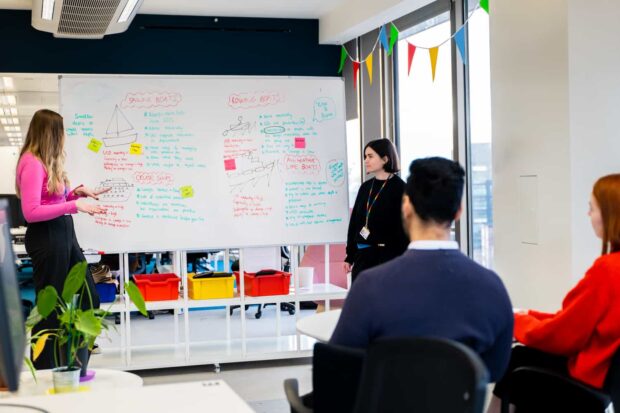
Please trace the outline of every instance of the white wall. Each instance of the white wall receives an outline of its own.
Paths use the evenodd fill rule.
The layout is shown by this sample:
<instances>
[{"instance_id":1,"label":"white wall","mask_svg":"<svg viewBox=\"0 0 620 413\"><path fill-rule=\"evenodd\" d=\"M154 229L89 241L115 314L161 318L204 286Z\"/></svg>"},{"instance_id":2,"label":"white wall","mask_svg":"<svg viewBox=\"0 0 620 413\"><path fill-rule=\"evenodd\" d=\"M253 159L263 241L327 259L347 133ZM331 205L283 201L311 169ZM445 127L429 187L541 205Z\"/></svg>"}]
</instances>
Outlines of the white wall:
<instances>
[{"instance_id":1,"label":"white wall","mask_svg":"<svg viewBox=\"0 0 620 413\"><path fill-rule=\"evenodd\" d=\"M530 0L497 0L491 3L491 65L494 177L495 267L505 281L515 306L548 310L557 309L566 293L583 274L599 252L600 244L592 235L587 215L587 203L593 181L600 175L620 170L620 138L614 120L620 119L620 80L616 74L620 66L620 51L617 40L617 22L620 15L620 5L617 1L549 0L542 2ZM537 207L528 213L519 208L519 179L520 175L537 175ZM529 228L533 219L536 228L536 245L523 243L523 228Z\"/></svg>"},{"instance_id":2,"label":"white wall","mask_svg":"<svg viewBox=\"0 0 620 413\"><path fill-rule=\"evenodd\" d=\"M550 309L557 307L570 283L570 159L569 146L568 59L566 2L562 0L549 0L542 2L531 0L500 0L491 2L490 34L493 149L495 268L506 284L514 305L518 307ZM537 193L533 194L538 200L533 222L520 216L518 189L520 175L536 175L538 184ZM538 227L537 233L532 234L537 240L537 245L522 243L531 239L521 233L523 227Z\"/></svg>"},{"instance_id":3,"label":"white wall","mask_svg":"<svg viewBox=\"0 0 620 413\"><path fill-rule=\"evenodd\" d=\"M13 147L0 147L0 194L15 194L15 170L19 153L19 148Z\"/></svg>"},{"instance_id":4,"label":"white wall","mask_svg":"<svg viewBox=\"0 0 620 413\"><path fill-rule=\"evenodd\" d=\"M606 174L620 172L620 75L620 46L618 28L620 17L620 2L616 0L569 1L568 18L570 101L570 111L572 183L572 263L575 275L580 277L591 264L594 258L600 254L601 245L599 240L594 236L587 215L587 201L594 183L597 178Z\"/></svg>"},{"instance_id":5,"label":"white wall","mask_svg":"<svg viewBox=\"0 0 620 413\"><path fill-rule=\"evenodd\" d=\"M356 37L360 36L396 19L414 11L432 2L434 0L344 0L336 7L319 19L319 44L343 44Z\"/></svg>"}]
</instances>

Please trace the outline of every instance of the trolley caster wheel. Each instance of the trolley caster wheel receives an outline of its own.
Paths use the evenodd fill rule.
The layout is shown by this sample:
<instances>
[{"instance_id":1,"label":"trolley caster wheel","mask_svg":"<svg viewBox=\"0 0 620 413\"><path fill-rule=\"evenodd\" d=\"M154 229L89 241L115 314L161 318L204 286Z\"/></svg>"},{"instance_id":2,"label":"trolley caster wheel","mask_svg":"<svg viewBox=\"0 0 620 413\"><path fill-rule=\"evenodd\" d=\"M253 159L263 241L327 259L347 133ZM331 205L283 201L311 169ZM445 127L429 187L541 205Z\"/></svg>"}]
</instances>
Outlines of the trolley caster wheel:
<instances>
[{"instance_id":1,"label":"trolley caster wheel","mask_svg":"<svg viewBox=\"0 0 620 413\"><path fill-rule=\"evenodd\" d=\"M120 325L121 323L120 315L119 314L115 314L114 319L114 321L116 325Z\"/></svg>"},{"instance_id":2,"label":"trolley caster wheel","mask_svg":"<svg viewBox=\"0 0 620 413\"><path fill-rule=\"evenodd\" d=\"M256 320L257 319L260 319L262 315L262 314L261 312L257 312L255 315Z\"/></svg>"},{"instance_id":3,"label":"trolley caster wheel","mask_svg":"<svg viewBox=\"0 0 620 413\"><path fill-rule=\"evenodd\" d=\"M288 311L289 315L294 315L295 313L295 309L289 309Z\"/></svg>"},{"instance_id":4,"label":"trolley caster wheel","mask_svg":"<svg viewBox=\"0 0 620 413\"><path fill-rule=\"evenodd\" d=\"M148 311L147 313L148 317L149 320L153 320L154 318L154 313L152 311Z\"/></svg>"},{"instance_id":5,"label":"trolley caster wheel","mask_svg":"<svg viewBox=\"0 0 620 413\"><path fill-rule=\"evenodd\" d=\"M217 375L218 374L221 372L221 367L219 363L215 363L217 364L214 364L214 371Z\"/></svg>"}]
</instances>

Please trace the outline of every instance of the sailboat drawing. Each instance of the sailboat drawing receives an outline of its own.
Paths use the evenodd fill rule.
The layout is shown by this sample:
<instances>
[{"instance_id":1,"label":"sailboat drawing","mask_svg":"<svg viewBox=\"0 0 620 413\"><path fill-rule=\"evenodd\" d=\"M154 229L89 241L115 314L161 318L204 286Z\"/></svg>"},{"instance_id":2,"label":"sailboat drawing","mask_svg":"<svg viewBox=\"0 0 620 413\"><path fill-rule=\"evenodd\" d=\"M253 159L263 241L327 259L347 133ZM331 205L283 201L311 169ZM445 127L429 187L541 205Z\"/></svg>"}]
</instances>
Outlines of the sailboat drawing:
<instances>
[{"instance_id":1,"label":"sailboat drawing","mask_svg":"<svg viewBox=\"0 0 620 413\"><path fill-rule=\"evenodd\" d=\"M137 141L137 133L132 125L116 104L115 108L106 131L106 135L103 140L106 147L112 147L130 144Z\"/></svg>"}]
</instances>

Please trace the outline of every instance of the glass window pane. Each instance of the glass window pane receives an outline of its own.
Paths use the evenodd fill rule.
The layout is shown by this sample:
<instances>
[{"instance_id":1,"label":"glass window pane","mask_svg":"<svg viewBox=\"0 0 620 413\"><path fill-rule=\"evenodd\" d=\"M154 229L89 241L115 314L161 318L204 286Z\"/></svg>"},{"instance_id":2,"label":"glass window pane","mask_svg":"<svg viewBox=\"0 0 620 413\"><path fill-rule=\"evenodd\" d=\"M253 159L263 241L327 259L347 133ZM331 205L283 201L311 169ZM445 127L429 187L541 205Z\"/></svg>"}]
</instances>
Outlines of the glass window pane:
<instances>
[{"instance_id":1,"label":"glass window pane","mask_svg":"<svg viewBox=\"0 0 620 413\"><path fill-rule=\"evenodd\" d=\"M347 152L348 166L349 206L352 208L354 204L357 193L362 182L361 171L361 148L360 125L359 118L354 118L356 119L347 120L346 125Z\"/></svg>"},{"instance_id":2,"label":"glass window pane","mask_svg":"<svg viewBox=\"0 0 620 413\"><path fill-rule=\"evenodd\" d=\"M451 32L448 12L434 18L403 32L398 43L398 82L397 86L398 100L398 119L400 151L404 179L407 175L409 164L416 158L432 156L440 156L453 159L452 89L451 56L450 42L446 42L438 48L435 79L433 82L429 51L420 47L433 47L449 39ZM414 55L410 72L408 75L408 43L418 46Z\"/></svg>"},{"instance_id":3,"label":"glass window pane","mask_svg":"<svg viewBox=\"0 0 620 413\"><path fill-rule=\"evenodd\" d=\"M482 265L489 267L493 267L493 227L492 204L492 152L491 115L490 72L489 47L489 15L481 10L476 10L471 16L469 22L469 65L471 152L472 178L473 258Z\"/></svg>"}]
</instances>

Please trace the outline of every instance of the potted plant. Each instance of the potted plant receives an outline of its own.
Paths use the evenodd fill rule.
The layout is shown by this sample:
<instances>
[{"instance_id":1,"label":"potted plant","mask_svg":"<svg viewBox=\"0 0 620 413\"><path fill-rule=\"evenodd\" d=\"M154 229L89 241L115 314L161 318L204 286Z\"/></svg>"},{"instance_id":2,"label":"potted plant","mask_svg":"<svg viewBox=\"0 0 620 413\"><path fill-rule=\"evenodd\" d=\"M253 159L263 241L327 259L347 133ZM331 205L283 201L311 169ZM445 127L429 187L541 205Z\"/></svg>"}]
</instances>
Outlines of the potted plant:
<instances>
[{"instance_id":1,"label":"potted plant","mask_svg":"<svg viewBox=\"0 0 620 413\"><path fill-rule=\"evenodd\" d=\"M59 324L58 328L41 330L31 337L32 355L33 360L37 360L47 343L53 343L55 366L61 366L52 370L55 391L70 391L78 388L81 367L85 368L88 361L88 353L92 350L95 340L104 329L109 329L113 324L104 318L111 314L106 310L93 308L91 293L86 282L87 262L83 261L76 264L70 271L65 280L60 296L53 286L47 286L37 294L36 304L26 322L27 331L31 332L33 327L42 320L55 313ZM143 315L147 315L146 309L143 297L135 284L130 281L124 285L129 298ZM34 367L30 359L26 357L26 363L34 374ZM90 305L83 309L82 300L90 300Z\"/></svg>"}]
</instances>

